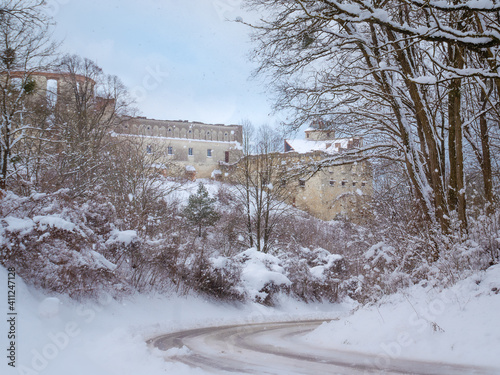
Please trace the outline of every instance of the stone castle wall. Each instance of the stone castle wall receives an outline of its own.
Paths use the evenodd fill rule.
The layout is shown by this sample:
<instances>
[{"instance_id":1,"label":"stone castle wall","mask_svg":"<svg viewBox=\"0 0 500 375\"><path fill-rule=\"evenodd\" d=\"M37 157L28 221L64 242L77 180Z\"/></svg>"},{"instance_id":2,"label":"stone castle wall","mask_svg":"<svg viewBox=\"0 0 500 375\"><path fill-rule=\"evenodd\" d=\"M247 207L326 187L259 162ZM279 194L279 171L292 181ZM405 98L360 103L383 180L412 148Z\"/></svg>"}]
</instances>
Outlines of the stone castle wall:
<instances>
[{"instance_id":1,"label":"stone castle wall","mask_svg":"<svg viewBox=\"0 0 500 375\"><path fill-rule=\"evenodd\" d=\"M91 79L82 75L59 72L30 72L16 71L14 72L10 72L11 79L31 80L35 82L35 88L38 95L46 95L56 100L59 95L64 94L72 90L72 86L71 81L75 81L79 84L89 83L92 88L96 83Z\"/></svg>"},{"instance_id":2,"label":"stone castle wall","mask_svg":"<svg viewBox=\"0 0 500 375\"><path fill-rule=\"evenodd\" d=\"M192 178L220 178L231 173L231 167L242 161L242 127L238 125L206 124L199 122L156 120L143 117L127 118L114 129L119 136L137 138L146 148L148 153L160 154L159 160L166 166L166 174L177 176L188 175ZM326 167L311 176L306 173L301 177L300 173L285 182L292 193L286 202L323 220L330 220L342 216L357 220L363 211L363 205L370 201L373 191L373 180L371 164L366 161L353 163L346 159L344 165ZM71 76L61 73L30 72L29 77L36 82L36 88L40 95L50 96L54 99L71 88L68 79L81 83L89 83L89 78L82 76ZM300 153L292 152L276 154L283 168L304 165L311 161L316 161L325 156L320 152ZM316 141L325 141L334 138L333 131L311 128L306 131L306 139ZM13 72L10 77L21 79L27 77L25 72ZM281 180L273 183L283 183Z\"/></svg>"},{"instance_id":3,"label":"stone castle wall","mask_svg":"<svg viewBox=\"0 0 500 375\"><path fill-rule=\"evenodd\" d=\"M283 170L288 169L290 173L279 173L279 180L270 181L274 186L286 184L287 203L316 217L323 220L330 220L345 217L357 222L362 222L366 213L363 207L370 201L373 194L373 180L371 164L367 161L354 163L347 156L342 162L346 164L326 167L311 175L312 168L308 168L308 164L313 165L326 156L320 152L314 152L303 154L295 152L272 153L273 167ZM224 166L222 171L228 181L231 181L231 176L238 168L238 164ZM258 170L259 155L253 155L249 157L250 164L255 163L255 168L250 167L250 170ZM239 170L244 169L245 159L241 159Z\"/></svg>"},{"instance_id":4,"label":"stone castle wall","mask_svg":"<svg viewBox=\"0 0 500 375\"><path fill-rule=\"evenodd\" d=\"M192 173L194 168L197 178L209 178L220 170L220 164L237 162L241 157L242 126L236 125L206 124L198 122L159 120L149 119L143 117L129 118L114 130L117 134L130 137L140 137L150 153L161 153L163 160L167 166L173 163ZM165 173L178 175L180 168L171 168Z\"/></svg>"},{"instance_id":5,"label":"stone castle wall","mask_svg":"<svg viewBox=\"0 0 500 375\"><path fill-rule=\"evenodd\" d=\"M336 166L326 167L321 170L309 178L299 179L295 193L293 204L298 208L308 212L314 216L324 220L330 220L340 217L346 217L358 221L362 221L359 216L363 211L363 206L370 201L373 194L373 180L371 164L366 161L350 164L347 159L348 164Z\"/></svg>"}]
</instances>

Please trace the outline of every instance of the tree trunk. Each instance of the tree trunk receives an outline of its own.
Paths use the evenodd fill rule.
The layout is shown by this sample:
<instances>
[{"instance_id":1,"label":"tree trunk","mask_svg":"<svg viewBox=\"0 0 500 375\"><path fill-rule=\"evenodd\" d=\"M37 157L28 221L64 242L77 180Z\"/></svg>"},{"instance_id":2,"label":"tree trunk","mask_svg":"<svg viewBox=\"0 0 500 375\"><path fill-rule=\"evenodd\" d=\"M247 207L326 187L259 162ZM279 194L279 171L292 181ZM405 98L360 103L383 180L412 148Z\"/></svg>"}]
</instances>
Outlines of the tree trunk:
<instances>
[{"instance_id":1,"label":"tree trunk","mask_svg":"<svg viewBox=\"0 0 500 375\"><path fill-rule=\"evenodd\" d=\"M416 197L420 204L426 219L430 222L434 222L436 218L433 205L429 198L429 177L420 162L420 157L414 143L411 139L409 127L403 113L404 107L402 103L390 82L389 73L385 71L378 72L375 64L380 64L383 58L380 54L378 39L374 26L370 24L372 42L375 47L372 51L376 61L372 62L372 54L363 43L357 44L363 54L366 63L372 72L372 75L379 84L382 91L386 94L397 122L400 134L404 152L404 161L408 175L410 179L415 192ZM356 33L346 22L342 25L352 34Z\"/></svg>"},{"instance_id":2,"label":"tree trunk","mask_svg":"<svg viewBox=\"0 0 500 375\"><path fill-rule=\"evenodd\" d=\"M463 144L463 133L461 115L461 89L462 83L460 78L451 79L449 94L449 153L450 171L449 194L449 201L450 209L457 211L460 227L462 231L467 231L466 202L464 175ZM463 69L464 66L463 49L455 45L449 45L449 54L450 62L456 69Z\"/></svg>"},{"instance_id":3,"label":"tree trunk","mask_svg":"<svg viewBox=\"0 0 500 375\"><path fill-rule=\"evenodd\" d=\"M480 136L482 152L482 157L480 161L483 178L485 197L487 204L487 214L492 214L494 210L494 200L493 191L492 170L488 128L485 110L488 101L487 96L483 89L481 93L482 109L482 113L480 117Z\"/></svg>"},{"instance_id":4,"label":"tree trunk","mask_svg":"<svg viewBox=\"0 0 500 375\"><path fill-rule=\"evenodd\" d=\"M449 231L449 224L448 209L443 188L443 184L438 147L435 135L427 115L424 103L422 99L418 84L413 81L414 75L412 67L409 60L411 56L409 50L402 47L393 32L387 29L386 31L388 38L394 45L394 50L399 64L404 75L404 80L413 103L415 112L417 125L421 130L424 136L425 144L428 154L425 161L427 165L426 173L429 175L429 184L432 188L434 201L435 216L443 232L446 233Z\"/></svg>"},{"instance_id":5,"label":"tree trunk","mask_svg":"<svg viewBox=\"0 0 500 375\"><path fill-rule=\"evenodd\" d=\"M457 191L457 171L455 167L457 163L456 157L457 159L455 144L457 120L455 118L456 112L455 108L456 102L455 98L457 89L453 81L458 81L458 92L460 89L460 79L452 80L448 97L449 104L448 109L449 128L448 135L448 151L450 168L448 186L448 203L451 211L456 210L458 204ZM459 92L458 95L460 97Z\"/></svg>"},{"instance_id":6,"label":"tree trunk","mask_svg":"<svg viewBox=\"0 0 500 375\"><path fill-rule=\"evenodd\" d=\"M7 181L8 167L10 155L10 151L9 147L10 143L10 134L9 129L7 123L5 126L3 138L4 144L1 151L2 153L1 158L2 156L2 164L0 180L0 189L5 190L7 185L6 183Z\"/></svg>"}]
</instances>

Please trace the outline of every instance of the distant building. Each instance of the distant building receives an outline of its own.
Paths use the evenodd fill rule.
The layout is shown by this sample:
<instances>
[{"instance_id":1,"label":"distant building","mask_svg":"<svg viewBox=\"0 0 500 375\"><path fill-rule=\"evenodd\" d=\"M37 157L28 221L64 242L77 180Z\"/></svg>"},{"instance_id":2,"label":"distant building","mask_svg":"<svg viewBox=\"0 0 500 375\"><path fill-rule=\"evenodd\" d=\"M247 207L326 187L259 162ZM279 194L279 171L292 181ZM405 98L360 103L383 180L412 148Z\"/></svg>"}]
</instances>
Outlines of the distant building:
<instances>
[{"instance_id":1,"label":"distant building","mask_svg":"<svg viewBox=\"0 0 500 375\"><path fill-rule=\"evenodd\" d=\"M242 129L240 125L205 124L200 122L157 120L140 117L132 117L121 120L114 128L114 132L120 136L136 137L141 139L147 153L156 154L161 153L162 158L154 158L158 160L163 160L165 166L175 166L175 168L166 168L164 173L177 176L184 175L191 179L198 178L209 178L213 176L220 176L219 163L234 163L241 157ZM49 103L62 109L69 105L68 100L74 97L72 90L81 87L91 91L93 96L95 82L91 79L82 75L59 72L34 72L15 71L9 73L8 79L15 85L24 86L29 82L33 82L33 88L36 93L32 100L47 99ZM95 96L95 105L111 108L109 100ZM7 79L6 75L2 76Z\"/></svg>"},{"instance_id":2,"label":"distant building","mask_svg":"<svg viewBox=\"0 0 500 375\"><path fill-rule=\"evenodd\" d=\"M32 81L35 85L35 90L38 95L46 95L49 100L54 104L56 104L58 99L61 95L66 94L72 90L74 82L79 85L88 84L91 89L95 86L95 82L91 78L81 75L62 72L50 72L32 71L28 72L24 71L13 71L9 73L9 78L15 85L16 81L23 82Z\"/></svg>"},{"instance_id":3,"label":"distant building","mask_svg":"<svg viewBox=\"0 0 500 375\"><path fill-rule=\"evenodd\" d=\"M323 220L345 217L360 221L364 212L363 208L373 194L373 180L371 164L367 161L354 162L352 157L343 154L347 151L363 147L363 138L336 138L328 123L316 121L305 132L305 139L285 140L284 153L273 154L278 169L302 169L304 173L294 173L294 178L269 183L287 184L288 203ZM157 167L164 168L165 174L177 177L227 179L238 164L244 162L242 150L242 126L238 125L208 124L197 122L161 120L149 119L145 117L132 117L123 119L113 130L118 136L136 138L144 145L146 153L159 155ZM21 84L31 79L39 98L45 96L55 105L68 103L61 99L74 87L85 85L93 91L94 82L87 77L56 72L10 72L10 78L14 81L19 80ZM309 166L331 156L337 156L343 165L324 167L311 175L312 171ZM259 155L253 155L248 160L252 163L259 162ZM96 97L96 105L101 105L105 99Z\"/></svg>"},{"instance_id":4,"label":"distant building","mask_svg":"<svg viewBox=\"0 0 500 375\"><path fill-rule=\"evenodd\" d=\"M335 139L333 130L319 129L312 127L306 130L306 138L299 140L285 140L285 152L266 155L251 155L241 159L238 163L225 165L223 171L229 181L235 173L240 173L244 169L262 176L254 176L254 180L261 182L260 186L279 186L286 202L322 220L330 220L340 218L348 218L355 222L361 222L366 218L367 212L364 207L370 201L373 194L373 181L371 164L367 161L355 162L353 156L343 155L346 151L362 147L362 139L356 138ZM317 170L318 163L330 157L334 157L340 165L323 167ZM272 163L272 168L262 169L267 163Z\"/></svg>"},{"instance_id":5,"label":"distant building","mask_svg":"<svg viewBox=\"0 0 500 375\"><path fill-rule=\"evenodd\" d=\"M341 165L324 167L310 177L298 178L294 195L291 203L298 208L308 212L314 216L324 220L329 220L340 217L347 217L360 222L364 213L364 205L371 200L373 193L373 177L371 164L367 161L353 162L353 158L349 156L341 157L346 150L352 150L363 146L363 140L359 138L336 138L333 130L325 129L320 125L314 124L305 131L306 139L285 140L285 157L290 164L301 163L305 165L333 156L340 156Z\"/></svg>"},{"instance_id":6,"label":"distant building","mask_svg":"<svg viewBox=\"0 0 500 375\"><path fill-rule=\"evenodd\" d=\"M236 163L241 157L242 127L238 125L207 124L199 122L160 120L150 119L143 117L134 117L122 122L114 131L121 136L140 137L145 146L148 153L160 153L166 165L174 165L178 168L166 170L166 174L179 176L183 172L189 179L200 178L208 178L220 175L220 165L226 163Z\"/></svg>"}]
</instances>

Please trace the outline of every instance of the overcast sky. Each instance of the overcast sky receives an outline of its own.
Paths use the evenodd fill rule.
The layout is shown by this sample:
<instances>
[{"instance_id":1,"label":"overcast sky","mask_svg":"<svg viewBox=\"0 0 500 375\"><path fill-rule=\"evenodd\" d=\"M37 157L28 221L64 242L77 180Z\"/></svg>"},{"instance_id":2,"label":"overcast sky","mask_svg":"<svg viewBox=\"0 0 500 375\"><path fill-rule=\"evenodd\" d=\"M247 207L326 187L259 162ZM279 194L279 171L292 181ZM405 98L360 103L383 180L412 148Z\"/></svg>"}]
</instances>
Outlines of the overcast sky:
<instances>
[{"instance_id":1,"label":"overcast sky","mask_svg":"<svg viewBox=\"0 0 500 375\"><path fill-rule=\"evenodd\" d=\"M55 39L63 40L62 51L77 54L95 60L107 73L119 76L137 99L137 105L143 116L160 119L200 121L208 123L240 124L243 119L248 119L255 125L266 123L273 125L279 121L279 116L270 116L271 104L264 91L266 86L261 81L249 78L255 66L249 60L249 53L252 47L249 36L250 30L244 25L227 21L240 17L246 20L252 16L241 9L239 0L49 0L50 10L56 22Z\"/></svg>"}]
</instances>

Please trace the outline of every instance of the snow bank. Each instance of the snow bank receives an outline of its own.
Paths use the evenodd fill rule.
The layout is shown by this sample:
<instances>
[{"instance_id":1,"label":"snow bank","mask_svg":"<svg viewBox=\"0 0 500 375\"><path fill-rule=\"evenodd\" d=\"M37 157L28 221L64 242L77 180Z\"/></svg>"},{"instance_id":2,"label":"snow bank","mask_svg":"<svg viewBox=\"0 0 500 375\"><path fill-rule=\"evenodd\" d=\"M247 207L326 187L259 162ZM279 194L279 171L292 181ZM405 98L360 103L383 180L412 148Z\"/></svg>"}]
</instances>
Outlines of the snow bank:
<instances>
[{"instance_id":1,"label":"snow bank","mask_svg":"<svg viewBox=\"0 0 500 375\"><path fill-rule=\"evenodd\" d=\"M17 335L16 340L16 369L2 363L2 375L123 375L206 374L201 370L179 363L166 362L165 357L186 354L186 348L175 349L167 353L147 347L146 340L162 334L180 330L211 326L305 319L331 319L348 310L350 306L323 304L305 304L283 297L279 309L270 308L257 304L239 304L211 303L202 298L192 296L182 297L172 296L136 295L120 302L109 298L102 299L100 303L79 304L64 296L48 296L27 286L18 276L16 282ZM0 285L7 285L7 271L0 265ZM0 309L6 311L6 298L1 298ZM2 332L7 332L5 320L1 327Z\"/></svg>"},{"instance_id":2,"label":"snow bank","mask_svg":"<svg viewBox=\"0 0 500 375\"><path fill-rule=\"evenodd\" d=\"M254 248L251 248L238 255L238 258L242 260L244 263L242 270L241 279L245 293L255 300L265 300L269 293L264 290L266 286L277 285L290 285L291 283L289 279L285 276L284 268L279 265L280 261L277 257L263 253Z\"/></svg>"},{"instance_id":3,"label":"snow bank","mask_svg":"<svg viewBox=\"0 0 500 375\"><path fill-rule=\"evenodd\" d=\"M42 215L33 217L33 221L38 224L41 229L45 230L50 227L68 231L71 232L76 228L75 224L68 221L64 219L57 215L48 215L40 216Z\"/></svg>"},{"instance_id":4,"label":"snow bank","mask_svg":"<svg viewBox=\"0 0 500 375\"><path fill-rule=\"evenodd\" d=\"M500 370L500 325L498 319L500 308L500 264L460 282L450 289L438 291L430 286L415 286L397 294L385 298L379 304L359 309L347 318L322 325L304 338L308 343L334 349L351 350L373 353L381 365L395 358L408 358L487 366L492 366ZM375 253L382 248L373 249Z\"/></svg>"},{"instance_id":5,"label":"snow bank","mask_svg":"<svg viewBox=\"0 0 500 375\"><path fill-rule=\"evenodd\" d=\"M38 313L40 317L45 318L50 318L55 317L59 315L61 302L58 298L54 297L47 297L39 304Z\"/></svg>"},{"instance_id":6,"label":"snow bank","mask_svg":"<svg viewBox=\"0 0 500 375\"><path fill-rule=\"evenodd\" d=\"M115 229L111 233L110 237L106 242L107 245L118 243L125 245L129 245L133 242L138 240L139 238L137 232L134 230L130 230L120 231Z\"/></svg>"}]
</instances>

